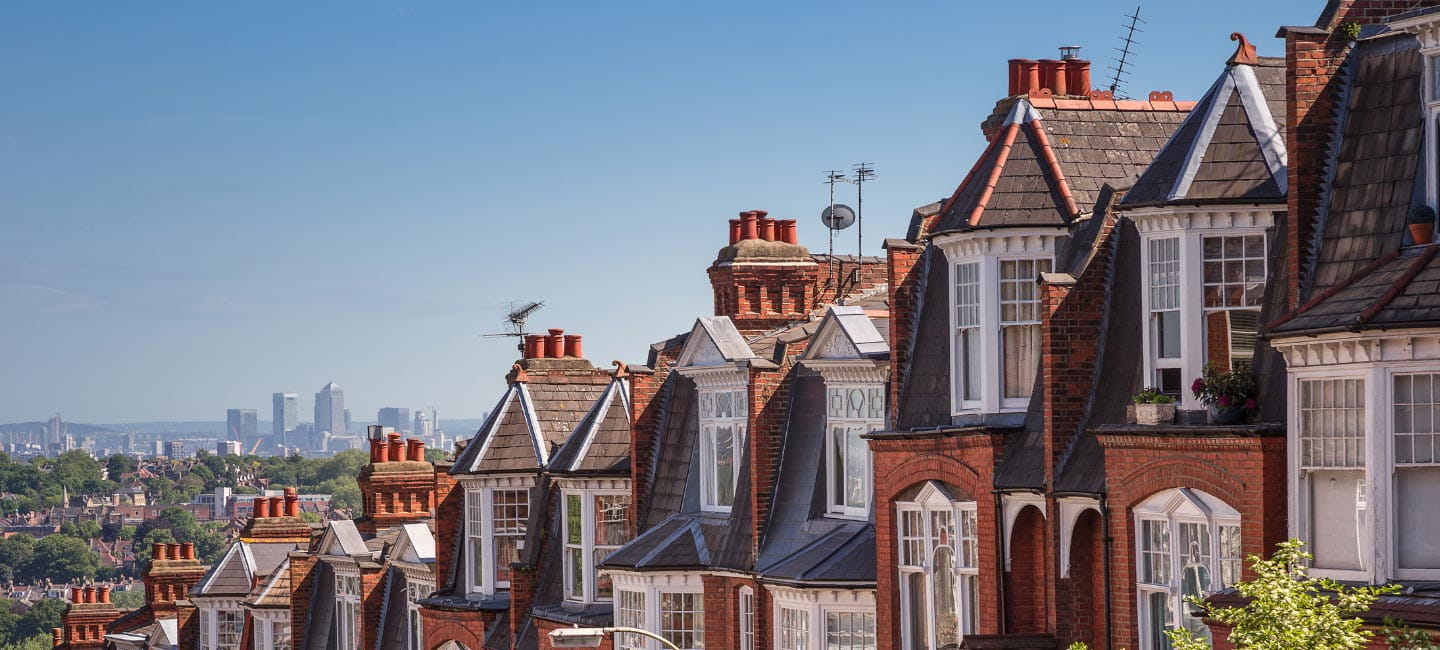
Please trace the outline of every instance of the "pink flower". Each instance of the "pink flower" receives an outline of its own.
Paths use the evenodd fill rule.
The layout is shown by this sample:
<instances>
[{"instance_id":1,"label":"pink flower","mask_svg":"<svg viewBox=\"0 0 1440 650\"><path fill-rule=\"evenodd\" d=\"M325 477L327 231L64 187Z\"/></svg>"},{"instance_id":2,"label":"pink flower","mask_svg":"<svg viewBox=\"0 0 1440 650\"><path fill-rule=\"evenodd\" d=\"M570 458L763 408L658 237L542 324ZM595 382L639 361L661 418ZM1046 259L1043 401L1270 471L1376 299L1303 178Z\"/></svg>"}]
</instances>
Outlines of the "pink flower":
<instances>
[{"instance_id":1,"label":"pink flower","mask_svg":"<svg viewBox=\"0 0 1440 650\"><path fill-rule=\"evenodd\" d=\"M1204 390L1204 382L1202 378L1196 378L1192 384L1191 388L1192 392L1198 397L1200 393Z\"/></svg>"},{"instance_id":2,"label":"pink flower","mask_svg":"<svg viewBox=\"0 0 1440 650\"><path fill-rule=\"evenodd\" d=\"M1246 400L1245 407L1246 410L1253 410L1257 409L1257 403L1255 399L1251 398Z\"/></svg>"},{"instance_id":3,"label":"pink flower","mask_svg":"<svg viewBox=\"0 0 1440 650\"><path fill-rule=\"evenodd\" d=\"M1230 406L1230 397L1227 395L1221 395L1218 400L1218 406L1222 407L1222 408Z\"/></svg>"}]
</instances>

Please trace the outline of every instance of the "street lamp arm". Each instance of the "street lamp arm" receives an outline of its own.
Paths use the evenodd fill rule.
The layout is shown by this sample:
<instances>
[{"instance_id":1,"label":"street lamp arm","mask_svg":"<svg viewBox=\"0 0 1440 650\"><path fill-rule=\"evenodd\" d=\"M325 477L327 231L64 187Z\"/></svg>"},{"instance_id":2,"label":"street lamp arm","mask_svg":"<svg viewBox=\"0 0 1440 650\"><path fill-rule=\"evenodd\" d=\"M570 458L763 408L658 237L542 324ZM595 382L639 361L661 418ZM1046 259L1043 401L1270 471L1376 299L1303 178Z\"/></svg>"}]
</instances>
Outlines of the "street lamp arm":
<instances>
[{"instance_id":1,"label":"street lamp arm","mask_svg":"<svg viewBox=\"0 0 1440 650\"><path fill-rule=\"evenodd\" d=\"M630 627L605 627L603 629L606 634L629 633L648 637L659 641L667 648L671 650L682 650L662 636L658 634L642 629Z\"/></svg>"}]
</instances>

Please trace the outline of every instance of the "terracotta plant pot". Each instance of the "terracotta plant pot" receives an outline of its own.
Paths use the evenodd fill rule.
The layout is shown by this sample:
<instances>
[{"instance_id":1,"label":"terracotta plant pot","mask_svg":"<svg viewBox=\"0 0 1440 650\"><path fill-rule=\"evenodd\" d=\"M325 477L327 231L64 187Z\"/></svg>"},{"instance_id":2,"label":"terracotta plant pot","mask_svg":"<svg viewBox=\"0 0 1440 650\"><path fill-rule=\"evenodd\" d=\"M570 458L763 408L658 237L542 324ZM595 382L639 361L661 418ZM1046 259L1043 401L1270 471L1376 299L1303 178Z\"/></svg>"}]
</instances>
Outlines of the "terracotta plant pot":
<instances>
[{"instance_id":1,"label":"terracotta plant pot","mask_svg":"<svg viewBox=\"0 0 1440 650\"><path fill-rule=\"evenodd\" d=\"M1422 224L1409 224L1408 226L1413 242L1418 245L1432 244L1435 226L1433 223L1424 223Z\"/></svg>"},{"instance_id":2,"label":"terracotta plant pot","mask_svg":"<svg viewBox=\"0 0 1440 650\"><path fill-rule=\"evenodd\" d=\"M1165 404L1148 404L1134 404L1137 424L1145 426L1153 426L1173 423L1176 412L1176 407L1175 403Z\"/></svg>"}]
</instances>

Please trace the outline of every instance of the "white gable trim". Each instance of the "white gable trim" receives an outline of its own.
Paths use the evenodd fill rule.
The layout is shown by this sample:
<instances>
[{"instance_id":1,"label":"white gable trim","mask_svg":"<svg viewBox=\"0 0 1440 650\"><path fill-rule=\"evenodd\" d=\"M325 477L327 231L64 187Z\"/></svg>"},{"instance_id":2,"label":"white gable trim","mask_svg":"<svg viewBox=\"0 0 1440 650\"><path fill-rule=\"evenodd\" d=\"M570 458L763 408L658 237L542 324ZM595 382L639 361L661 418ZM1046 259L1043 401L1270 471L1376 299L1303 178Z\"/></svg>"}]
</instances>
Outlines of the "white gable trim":
<instances>
[{"instance_id":1,"label":"white gable trim","mask_svg":"<svg viewBox=\"0 0 1440 650\"><path fill-rule=\"evenodd\" d=\"M523 386L523 384L514 384L509 387L502 399L497 411L487 430L481 432L484 436L482 444L468 470L473 471L477 470L488 452L496 432L504 418L515 395L517 386Z\"/></svg>"},{"instance_id":2,"label":"white gable trim","mask_svg":"<svg viewBox=\"0 0 1440 650\"><path fill-rule=\"evenodd\" d=\"M1288 186L1287 176L1288 156L1283 133L1277 128L1256 76L1252 67L1247 65L1232 66L1232 73L1236 78L1241 100L1270 172L1282 194L1286 193Z\"/></svg>"},{"instance_id":3,"label":"white gable trim","mask_svg":"<svg viewBox=\"0 0 1440 650\"><path fill-rule=\"evenodd\" d=\"M526 420L532 444L539 466L543 467L549 463L549 451L538 419L533 408L533 401L524 383L517 383L523 413Z\"/></svg>"},{"instance_id":4,"label":"white gable trim","mask_svg":"<svg viewBox=\"0 0 1440 650\"><path fill-rule=\"evenodd\" d=\"M617 392L622 392L617 389L617 382L611 382L602 397L599 407L584 433L582 446L570 464L569 471L576 471L581 462L586 458L588 451L599 428L608 413ZM626 413L628 423L628 407Z\"/></svg>"},{"instance_id":5,"label":"white gable trim","mask_svg":"<svg viewBox=\"0 0 1440 650\"><path fill-rule=\"evenodd\" d=\"M1166 196L1166 200L1174 200L1184 196L1188 193L1203 157L1202 153L1207 149L1222 116L1230 94L1235 86L1235 81L1228 71L1211 87L1208 112L1203 115L1203 120L1185 155L1183 171L1177 177L1170 193Z\"/></svg>"}]
</instances>

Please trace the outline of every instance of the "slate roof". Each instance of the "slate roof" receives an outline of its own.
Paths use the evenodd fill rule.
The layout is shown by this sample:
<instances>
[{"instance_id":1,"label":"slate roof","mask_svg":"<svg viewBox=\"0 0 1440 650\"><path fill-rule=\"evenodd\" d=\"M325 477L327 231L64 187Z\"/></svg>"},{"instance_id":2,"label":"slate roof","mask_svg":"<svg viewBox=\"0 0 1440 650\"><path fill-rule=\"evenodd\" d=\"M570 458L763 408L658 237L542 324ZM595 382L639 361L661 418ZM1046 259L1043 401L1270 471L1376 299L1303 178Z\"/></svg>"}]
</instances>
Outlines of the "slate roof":
<instances>
[{"instance_id":1,"label":"slate roof","mask_svg":"<svg viewBox=\"0 0 1440 650\"><path fill-rule=\"evenodd\" d=\"M998 132L952 196L945 203L935 233L1013 226L1064 226L1080 216L1090 213L1100 190L1105 184L1130 185L1151 161L1194 103L1126 103L1132 110L1096 110L1092 101L1014 99L996 107L1008 112Z\"/></svg>"},{"instance_id":2,"label":"slate roof","mask_svg":"<svg viewBox=\"0 0 1440 650\"><path fill-rule=\"evenodd\" d=\"M1423 130L1421 87L1423 63L1416 39L1407 35L1393 35L1357 42L1342 72L1340 109L1331 147L1330 177L1322 188L1321 204L1303 284L1307 300L1352 277L1371 262L1399 248L1403 244L1408 207L1423 200L1423 183L1414 182L1421 175Z\"/></svg>"},{"instance_id":3,"label":"slate roof","mask_svg":"<svg viewBox=\"0 0 1440 650\"><path fill-rule=\"evenodd\" d=\"M672 372L667 377L663 390L660 420L662 424L655 443L656 456L651 464L650 498L645 501L646 509L641 513L640 528L645 530L680 512L686 501L689 471L697 437L698 423L695 413L696 391L693 380ZM698 492L688 495L692 508L698 507Z\"/></svg>"},{"instance_id":4,"label":"slate roof","mask_svg":"<svg viewBox=\"0 0 1440 650\"><path fill-rule=\"evenodd\" d=\"M766 582L810 586L828 585L832 586L873 587L875 583L875 529L871 522L846 522L818 537L804 548L776 563L759 569L761 579Z\"/></svg>"},{"instance_id":5,"label":"slate roof","mask_svg":"<svg viewBox=\"0 0 1440 650\"><path fill-rule=\"evenodd\" d=\"M1431 245L1392 251L1348 279L1315 296L1296 312L1272 324L1269 330L1272 337L1296 334L1311 334L1332 331L1355 331L1411 326L1432 326L1440 324L1440 261L1436 260L1437 245Z\"/></svg>"},{"instance_id":6,"label":"slate roof","mask_svg":"<svg viewBox=\"0 0 1440 650\"><path fill-rule=\"evenodd\" d=\"M1258 65L1232 64L1217 79L1128 192L1121 204L1126 207L1177 202L1226 202L1231 201L1282 202L1286 200L1287 158L1282 128L1285 118L1284 58L1258 58Z\"/></svg>"},{"instance_id":7,"label":"slate roof","mask_svg":"<svg viewBox=\"0 0 1440 650\"><path fill-rule=\"evenodd\" d=\"M549 467L551 471L559 473L610 474L628 477L630 469L630 410L623 379L614 379L607 387L577 427L576 431L556 453L552 458Z\"/></svg>"},{"instance_id":8,"label":"slate roof","mask_svg":"<svg viewBox=\"0 0 1440 650\"><path fill-rule=\"evenodd\" d=\"M233 544L222 559L210 568L206 575L191 591L192 596L244 596L251 593L254 578L269 576L286 560L288 553L299 548L297 544L291 542L277 543L237 541Z\"/></svg>"},{"instance_id":9,"label":"slate roof","mask_svg":"<svg viewBox=\"0 0 1440 650\"><path fill-rule=\"evenodd\" d=\"M889 356L889 343L863 305L831 305L826 310L824 318L816 324L815 334L833 326L835 331L827 336L843 336L855 356L867 358L884 358ZM806 350L805 358L815 358L821 354L825 345L830 339L816 339ZM888 318L881 320L881 326L888 322Z\"/></svg>"},{"instance_id":10,"label":"slate roof","mask_svg":"<svg viewBox=\"0 0 1440 650\"><path fill-rule=\"evenodd\" d=\"M951 423L950 402L949 352L950 340L947 304L949 300L948 272L942 252L933 247L927 247L917 265L918 280L916 288L916 329L912 336L905 376L900 378L901 383L899 416L895 426L898 431L947 425Z\"/></svg>"},{"instance_id":11,"label":"slate roof","mask_svg":"<svg viewBox=\"0 0 1440 650\"><path fill-rule=\"evenodd\" d=\"M245 602L249 605L262 608L289 608L291 604L291 581L287 558L279 564L269 577L260 587L257 593Z\"/></svg>"},{"instance_id":12,"label":"slate roof","mask_svg":"<svg viewBox=\"0 0 1440 650\"><path fill-rule=\"evenodd\" d=\"M468 444L451 469L452 474L527 471L539 470L548 463L552 454L567 440L609 384L602 374L590 376L538 377L533 381L512 383L490 418Z\"/></svg>"},{"instance_id":13,"label":"slate roof","mask_svg":"<svg viewBox=\"0 0 1440 650\"><path fill-rule=\"evenodd\" d=\"M748 548L750 535L748 495L743 503L738 493L732 514L705 512L690 512L673 516L646 531L604 559L599 566L603 568L642 571L650 570L725 569L749 571L754 563ZM743 482L739 490L746 491Z\"/></svg>"}]
</instances>

